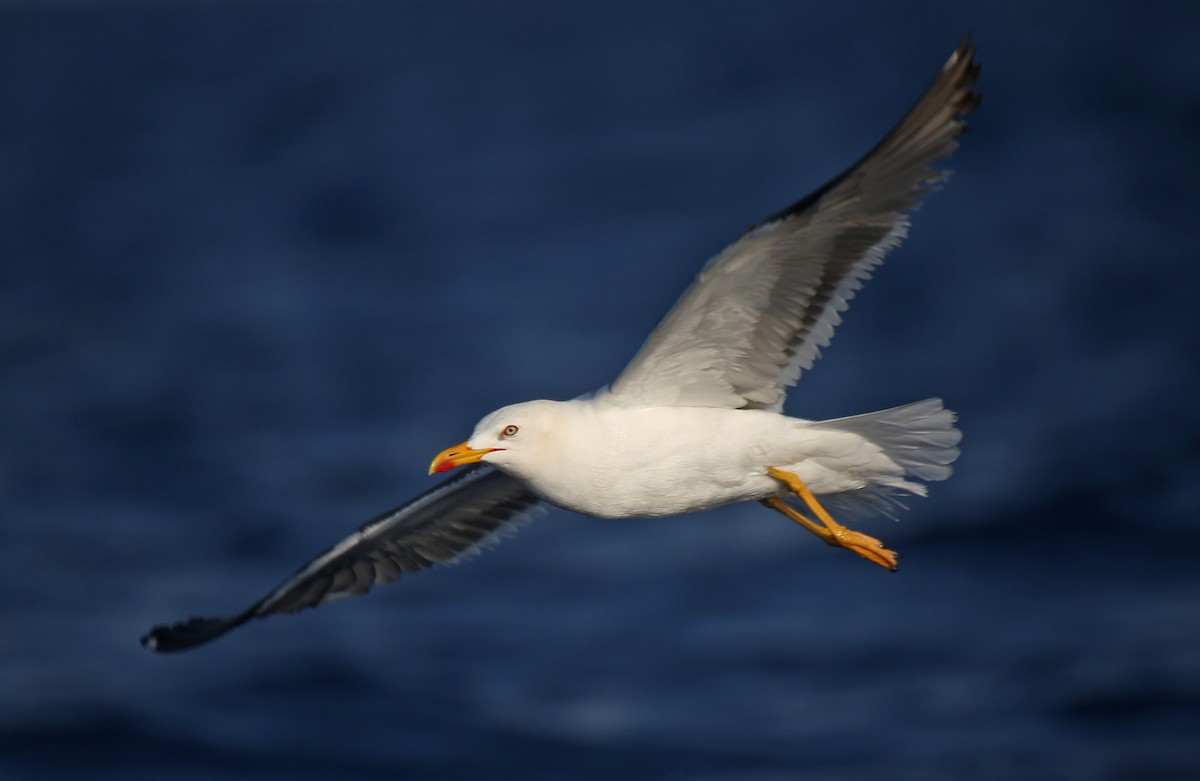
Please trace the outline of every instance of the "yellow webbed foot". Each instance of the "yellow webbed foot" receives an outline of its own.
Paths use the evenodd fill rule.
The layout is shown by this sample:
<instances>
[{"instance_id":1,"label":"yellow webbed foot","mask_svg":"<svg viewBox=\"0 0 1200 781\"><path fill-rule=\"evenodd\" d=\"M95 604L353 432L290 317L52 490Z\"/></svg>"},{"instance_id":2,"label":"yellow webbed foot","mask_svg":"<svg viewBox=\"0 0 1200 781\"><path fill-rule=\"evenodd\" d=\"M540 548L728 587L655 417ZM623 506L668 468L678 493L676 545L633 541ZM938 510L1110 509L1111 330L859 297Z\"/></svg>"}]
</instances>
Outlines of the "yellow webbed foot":
<instances>
[{"instance_id":1,"label":"yellow webbed foot","mask_svg":"<svg viewBox=\"0 0 1200 781\"><path fill-rule=\"evenodd\" d=\"M839 525L837 529L832 529L830 538L825 540L830 545L845 548L872 562L893 572L899 569L898 562L899 554L884 547L882 542L875 538L860 532L854 531Z\"/></svg>"},{"instance_id":2,"label":"yellow webbed foot","mask_svg":"<svg viewBox=\"0 0 1200 781\"><path fill-rule=\"evenodd\" d=\"M816 523L778 498L772 497L762 500L763 504L784 514L821 538L829 545L845 548L874 563L891 571L897 571L899 555L883 546L882 542L875 538L849 529L834 520L800 479L794 474L773 468L767 468L768 475L786 484L792 492L799 496L822 523Z\"/></svg>"}]
</instances>

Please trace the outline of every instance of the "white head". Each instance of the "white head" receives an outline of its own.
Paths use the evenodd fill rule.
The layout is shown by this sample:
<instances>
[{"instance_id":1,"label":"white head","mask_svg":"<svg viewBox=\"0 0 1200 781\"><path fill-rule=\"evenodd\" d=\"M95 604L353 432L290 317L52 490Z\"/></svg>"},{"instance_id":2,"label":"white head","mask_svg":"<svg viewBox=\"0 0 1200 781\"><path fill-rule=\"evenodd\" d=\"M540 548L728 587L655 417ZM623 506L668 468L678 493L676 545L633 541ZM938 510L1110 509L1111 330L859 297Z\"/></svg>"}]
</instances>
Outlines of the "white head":
<instances>
[{"instance_id":1,"label":"white head","mask_svg":"<svg viewBox=\"0 0 1200 781\"><path fill-rule=\"evenodd\" d=\"M487 463L519 477L528 476L530 468L550 457L549 452L557 438L562 402L539 400L506 406L487 415L477 424L473 433L467 441L443 451L434 458L430 467L430 474L448 471L458 466L479 462Z\"/></svg>"}]
</instances>

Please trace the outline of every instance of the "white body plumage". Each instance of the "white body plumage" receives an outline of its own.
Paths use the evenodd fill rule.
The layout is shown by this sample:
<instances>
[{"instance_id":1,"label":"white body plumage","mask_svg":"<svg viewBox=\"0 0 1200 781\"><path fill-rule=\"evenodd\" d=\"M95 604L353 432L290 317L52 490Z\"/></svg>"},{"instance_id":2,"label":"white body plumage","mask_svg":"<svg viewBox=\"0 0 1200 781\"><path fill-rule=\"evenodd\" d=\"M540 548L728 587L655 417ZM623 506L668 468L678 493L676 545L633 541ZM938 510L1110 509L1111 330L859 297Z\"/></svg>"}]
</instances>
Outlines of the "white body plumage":
<instances>
[{"instance_id":1,"label":"white body plumage","mask_svg":"<svg viewBox=\"0 0 1200 781\"><path fill-rule=\"evenodd\" d=\"M601 396L564 402L536 401L507 406L482 419L468 443L472 449L490 450L481 460L525 482L540 497L563 508L600 518L660 517L786 494L786 488L766 472L769 466L797 475L816 495L837 495L866 504L895 492L924 493L924 486L905 479L907 475L933 481L948 476L960 436L953 426L954 416L935 400L836 421L807 421L768 411L695 407L627 407Z\"/></svg>"}]
</instances>

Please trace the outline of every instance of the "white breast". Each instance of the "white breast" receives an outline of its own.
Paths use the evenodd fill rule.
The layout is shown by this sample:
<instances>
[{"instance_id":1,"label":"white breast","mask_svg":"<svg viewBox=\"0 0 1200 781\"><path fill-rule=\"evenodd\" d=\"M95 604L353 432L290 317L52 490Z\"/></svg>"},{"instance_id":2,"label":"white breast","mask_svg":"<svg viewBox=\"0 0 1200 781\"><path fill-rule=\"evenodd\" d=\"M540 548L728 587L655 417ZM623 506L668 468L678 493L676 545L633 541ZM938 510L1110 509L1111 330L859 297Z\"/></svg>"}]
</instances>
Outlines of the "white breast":
<instances>
[{"instance_id":1,"label":"white breast","mask_svg":"<svg viewBox=\"0 0 1200 781\"><path fill-rule=\"evenodd\" d=\"M684 513L773 495L778 486L765 472L766 466L793 462L803 447L799 421L764 411L668 407L628 409L614 406L581 404L566 418L555 446L535 474L522 475L535 491L554 504L589 515L606 518L652 517Z\"/></svg>"}]
</instances>

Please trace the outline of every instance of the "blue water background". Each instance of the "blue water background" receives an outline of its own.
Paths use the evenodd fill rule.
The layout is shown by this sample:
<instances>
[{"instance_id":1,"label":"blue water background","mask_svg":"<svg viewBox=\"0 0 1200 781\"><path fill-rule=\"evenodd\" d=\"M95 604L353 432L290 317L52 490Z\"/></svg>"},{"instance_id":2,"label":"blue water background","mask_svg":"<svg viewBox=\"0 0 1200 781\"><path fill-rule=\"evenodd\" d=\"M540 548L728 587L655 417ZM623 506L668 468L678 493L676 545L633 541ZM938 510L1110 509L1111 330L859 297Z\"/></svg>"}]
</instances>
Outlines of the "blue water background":
<instances>
[{"instance_id":1,"label":"blue water background","mask_svg":"<svg viewBox=\"0 0 1200 781\"><path fill-rule=\"evenodd\" d=\"M1200 336L1196 177L1200 170L1200 4L1028 3L14 3L0 14L0 779L984 779L1200 779ZM567 398L611 380L704 260L750 225L854 162L906 110L967 30L981 42L983 104L954 162L955 178L917 214L911 236L856 299L831 348L788 400L791 415L830 418L940 395L960 414L965 443L957 474L902 518L860 524L904 554L902 573L889 576L754 505L666 520L605 523L554 510L483 555L317 611L255 623L198 652L157 658L136 643L152 623L239 610L358 523L429 486L425 464L495 406L530 398Z\"/></svg>"}]
</instances>

